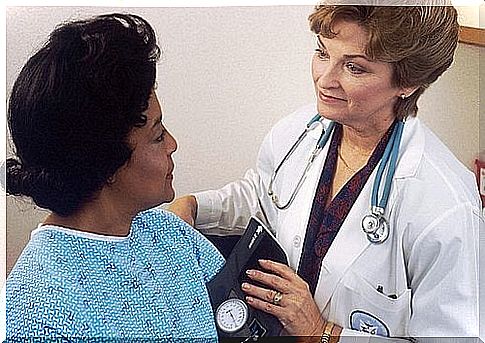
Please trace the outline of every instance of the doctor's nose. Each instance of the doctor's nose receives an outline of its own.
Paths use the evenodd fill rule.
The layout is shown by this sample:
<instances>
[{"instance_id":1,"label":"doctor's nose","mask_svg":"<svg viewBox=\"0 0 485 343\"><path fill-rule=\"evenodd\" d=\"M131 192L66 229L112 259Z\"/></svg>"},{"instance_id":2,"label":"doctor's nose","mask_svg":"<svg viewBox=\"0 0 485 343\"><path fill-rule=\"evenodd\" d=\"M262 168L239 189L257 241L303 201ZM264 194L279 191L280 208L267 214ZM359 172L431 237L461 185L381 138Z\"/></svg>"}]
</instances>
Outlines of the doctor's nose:
<instances>
[{"instance_id":1,"label":"doctor's nose","mask_svg":"<svg viewBox=\"0 0 485 343\"><path fill-rule=\"evenodd\" d=\"M312 67L313 78L316 85L320 88L326 89L339 88L340 86L340 76L336 66L332 65L329 61L319 61L321 60L314 61L319 58L315 57Z\"/></svg>"}]
</instances>

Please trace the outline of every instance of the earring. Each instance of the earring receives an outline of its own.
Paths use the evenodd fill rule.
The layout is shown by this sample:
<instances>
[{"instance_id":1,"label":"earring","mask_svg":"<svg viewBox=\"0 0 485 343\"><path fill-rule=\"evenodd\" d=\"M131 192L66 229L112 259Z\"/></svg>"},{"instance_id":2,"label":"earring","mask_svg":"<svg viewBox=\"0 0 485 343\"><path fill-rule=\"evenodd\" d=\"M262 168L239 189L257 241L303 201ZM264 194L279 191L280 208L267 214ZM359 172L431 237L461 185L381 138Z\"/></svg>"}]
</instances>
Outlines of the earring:
<instances>
[{"instance_id":1,"label":"earring","mask_svg":"<svg viewBox=\"0 0 485 343\"><path fill-rule=\"evenodd\" d=\"M406 99L407 95L406 97L406 94L402 93L400 96L400 97L402 100Z\"/></svg>"}]
</instances>

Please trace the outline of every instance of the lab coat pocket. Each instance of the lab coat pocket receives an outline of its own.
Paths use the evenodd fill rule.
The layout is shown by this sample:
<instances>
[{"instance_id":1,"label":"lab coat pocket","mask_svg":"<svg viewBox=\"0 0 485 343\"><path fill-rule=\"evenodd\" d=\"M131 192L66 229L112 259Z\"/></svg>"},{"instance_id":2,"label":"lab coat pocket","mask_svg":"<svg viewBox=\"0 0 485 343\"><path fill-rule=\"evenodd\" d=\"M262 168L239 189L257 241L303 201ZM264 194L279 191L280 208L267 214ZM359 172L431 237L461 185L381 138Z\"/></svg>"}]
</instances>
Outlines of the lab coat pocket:
<instances>
[{"instance_id":1,"label":"lab coat pocket","mask_svg":"<svg viewBox=\"0 0 485 343\"><path fill-rule=\"evenodd\" d=\"M390 294L386 293L386 286L382 284L382 291L379 283L373 284L354 272L349 272L343 278L335 291L332 301L331 309L342 322L348 323L349 327L354 330L385 336L407 336L407 331L410 315L411 290L406 289L398 294Z\"/></svg>"}]
</instances>

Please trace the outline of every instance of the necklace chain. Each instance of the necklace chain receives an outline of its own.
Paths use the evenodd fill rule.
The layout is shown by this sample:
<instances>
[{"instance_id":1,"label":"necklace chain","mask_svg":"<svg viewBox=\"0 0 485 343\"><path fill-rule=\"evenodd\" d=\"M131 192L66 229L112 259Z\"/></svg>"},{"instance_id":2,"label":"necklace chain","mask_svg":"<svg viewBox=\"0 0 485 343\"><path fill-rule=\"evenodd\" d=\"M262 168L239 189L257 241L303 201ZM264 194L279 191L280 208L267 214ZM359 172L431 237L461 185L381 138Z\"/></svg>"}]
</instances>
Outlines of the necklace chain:
<instances>
[{"instance_id":1,"label":"necklace chain","mask_svg":"<svg viewBox=\"0 0 485 343\"><path fill-rule=\"evenodd\" d=\"M341 154L341 153L340 149L337 149L338 156L339 158L343 163L346 168L350 171L354 172L354 173L358 171L356 170L355 169L350 167L348 163L346 162Z\"/></svg>"}]
</instances>

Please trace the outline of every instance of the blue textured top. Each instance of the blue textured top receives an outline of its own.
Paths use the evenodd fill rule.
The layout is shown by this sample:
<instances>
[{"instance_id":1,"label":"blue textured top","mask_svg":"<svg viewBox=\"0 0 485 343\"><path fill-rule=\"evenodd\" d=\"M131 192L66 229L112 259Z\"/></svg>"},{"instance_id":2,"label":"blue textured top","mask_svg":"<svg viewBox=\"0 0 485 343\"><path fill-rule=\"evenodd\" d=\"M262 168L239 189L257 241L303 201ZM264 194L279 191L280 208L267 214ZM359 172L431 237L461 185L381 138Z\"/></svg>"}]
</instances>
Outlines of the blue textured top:
<instances>
[{"instance_id":1,"label":"blue textured top","mask_svg":"<svg viewBox=\"0 0 485 343\"><path fill-rule=\"evenodd\" d=\"M108 237L100 235L83 233L50 225L42 226L33 232L30 240L7 279L6 292L7 338L44 337L105 339L147 338L151 339L186 338L193 342L195 338L205 338L204 341L217 341L217 335L206 284L223 266L224 260L215 247L199 233L173 214L160 210L152 209L138 214L133 220L130 234L126 237Z\"/></svg>"}]
</instances>

